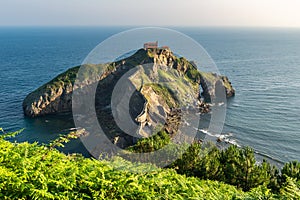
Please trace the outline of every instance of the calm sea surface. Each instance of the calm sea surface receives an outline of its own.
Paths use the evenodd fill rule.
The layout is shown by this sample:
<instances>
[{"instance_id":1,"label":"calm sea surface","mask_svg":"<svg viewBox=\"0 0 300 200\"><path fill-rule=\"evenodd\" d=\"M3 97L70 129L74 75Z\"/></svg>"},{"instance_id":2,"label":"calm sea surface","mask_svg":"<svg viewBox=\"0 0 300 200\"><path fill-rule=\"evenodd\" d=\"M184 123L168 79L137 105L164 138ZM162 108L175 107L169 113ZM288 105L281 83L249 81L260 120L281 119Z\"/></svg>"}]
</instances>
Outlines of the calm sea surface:
<instances>
[{"instance_id":1,"label":"calm sea surface","mask_svg":"<svg viewBox=\"0 0 300 200\"><path fill-rule=\"evenodd\" d=\"M225 125L223 132L232 134L232 138L241 146L250 146L261 153L282 161L300 160L300 29L262 29L186 28L175 28L188 35L200 43L207 51L215 61L221 73L228 76L236 90L236 96L229 100ZM13 140L45 143L57 137L58 132L73 126L69 115L64 115L56 117L44 117L36 119L24 118L22 110L22 102L27 94L72 66L79 65L91 50L102 41L113 34L127 29L123 27L74 28L24 28L0 27L0 124L7 131L14 131L25 127L25 130ZM79 140L66 146L64 151L86 153Z\"/></svg>"}]
</instances>

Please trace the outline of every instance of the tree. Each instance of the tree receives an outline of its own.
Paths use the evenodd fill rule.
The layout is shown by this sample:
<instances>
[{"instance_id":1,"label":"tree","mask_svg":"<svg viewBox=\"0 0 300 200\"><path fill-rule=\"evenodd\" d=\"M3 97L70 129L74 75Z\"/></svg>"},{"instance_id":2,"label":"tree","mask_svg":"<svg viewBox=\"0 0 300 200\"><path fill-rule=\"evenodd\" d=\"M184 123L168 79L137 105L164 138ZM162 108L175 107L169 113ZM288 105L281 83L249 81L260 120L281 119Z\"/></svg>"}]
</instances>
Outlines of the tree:
<instances>
[{"instance_id":1,"label":"tree","mask_svg":"<svg viewBox=\"0 0 300 200\"><path fill-rule=\"evenodd\" d=\"M221 164L223 167L224 177L223 181L230 184L238 186L240 181L238 179L239 175L236 173L239 173L239 149L237 148L238 147L233 145L229 147L226 150L221 152L221 156L220 161L221 159Z\"/></svg>"},{"instance_id":2,"label":"tree","mask_svg":"<svg viewBox=\"0 0 300 200\"><path fill-rule=\"evenodd\" d=\"M265 161L260 165L257 165L253 149L246 147L241 149L236 146L230 146L229 148L222 152L221 162L224 168L223 170L224 174L224 182L231 184L243 189L244 191L248 191L252 188L254 188L260 185L267 184L269 183L270 177L268 170L270 168L269 164Z\"/></svg>"},{"instance_id":3,"label":"tree","mask_svg":"<svg viewBox=\"0 0 300 200\"><path fill-rule=\"evenodd\" d=\"M168 167L175 168L177 172L181 174L185 174L189 176L194 176L197 174L199 174L198 170L196 169L199 162L200 161L203 154L202 149L202 145L199 143L193 143L192 145L188 147L185 153L171 165Z\"/></svg>"},{"instance_id":4,"label":"tree","mask_svg":"<svg viewBox=\"0 0 300 200\"><path fill-rule=\"evenodd\" d=\"M223 173L223 167L221 164L220 159L221 155L220 151L217 147L213 146L215 147L210 148L208 152L202 157L196 165L197 172L195 175L204 179L217 180L222 180L224 176Z\"/></svg>"}]
</instances>

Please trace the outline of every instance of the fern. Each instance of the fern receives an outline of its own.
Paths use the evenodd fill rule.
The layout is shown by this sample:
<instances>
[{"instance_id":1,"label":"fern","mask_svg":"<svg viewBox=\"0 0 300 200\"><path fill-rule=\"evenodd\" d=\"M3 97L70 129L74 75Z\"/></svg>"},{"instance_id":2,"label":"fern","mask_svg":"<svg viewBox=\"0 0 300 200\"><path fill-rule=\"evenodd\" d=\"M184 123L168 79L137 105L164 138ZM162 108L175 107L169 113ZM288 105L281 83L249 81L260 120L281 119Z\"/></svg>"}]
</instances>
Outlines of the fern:
<instances>
[{"instance_id":1,"label":"fern","mask_svg":"<svg viewBox=\"0 0 300 200\"><path fill-rule=\"evenodd\" d=\"M274 199L278 198L287 199L295 199L299 198L299 183L294 179L287 177L280 190L280 195L275 195L264 185L252 189L248 192L244 192L236 187L222 182L209 180L204 180L194 177L187 177L179 174L173 169L161 169L149 164L130 163L119 157L114 157L110 160L97 160L90 158L86 158L77 154L66 155L58 151L55 147L60 144L65 142L70 139L78 137L78 133L72 133L53 141L51 146L39 145L36 143L30 144L26 142L22 143L12 143L0 137L0 199L92 199L225 199ZM198 145L189 150L191 154L186 155L185 163L191 162L193 164L188 170L198 166L197 163L202 160L196 158L203 149ZM209 163L209 168L215 164L210 157ZM211 156L217 157L217 150ZM215 170L209 170L213 175ZM179 162L179 164L184 164L184 162Z\"/></svg>"}]
</instances>

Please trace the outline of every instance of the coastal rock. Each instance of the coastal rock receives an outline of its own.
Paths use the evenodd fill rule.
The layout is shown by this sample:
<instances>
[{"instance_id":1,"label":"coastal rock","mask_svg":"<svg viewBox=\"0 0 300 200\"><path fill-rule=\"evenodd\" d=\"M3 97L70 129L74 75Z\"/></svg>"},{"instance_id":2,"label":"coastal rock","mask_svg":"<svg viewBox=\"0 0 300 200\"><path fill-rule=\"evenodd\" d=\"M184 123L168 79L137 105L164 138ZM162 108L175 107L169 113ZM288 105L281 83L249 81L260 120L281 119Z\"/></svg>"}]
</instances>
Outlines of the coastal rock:
<instances>
[{"instance_id":1,"label":"coastal rock","mask_svg":"<svg viewBox=\"0 0 300 200\"><path fill-rule=\"evenodd\" d=\"M232 85L227 76L225 76L217 75L216 73L204 72L200 72L201 79L199 80L201 81L200 86L201 84L202 91L201 95L205 98L206 102L211 102L211 99L216 96L216 86L219 82L221 84L223 88L225 93L225 97L230 98L228 97L233 97L235 94L235 90Z\"/></svg>"},{"instance_id":2,"label":"coastal rock","mask_svg":"<svg viewBox=\"0 0 300 200\"><path fill-rule=\"evenodd\" d=\"M56 78L58 79L53 81L46 84L39 88L35 91L31 93L24 99L23 104L23 108L25 116L33 117L45 115L50 114L54 114L69 111L71 107L72 95L72 83L66 79L65 75L62 75ZM73 68L72 71L77 72L77 68ZM68 72L72 73L69 69Z\"/></svg>"},{"instance_id":3,"label":"coastal rock","mask_svg":"<svg viewBox=\"0 0 300 200\"><path fill-rule=\"evenodd\" d=\"M72 108L72 94L73 90L79 88L73 88L74 83L80 66L75 67L74 67L59 75L49 82L43 85L39 88L27 95L22 104L23 110L25 115L29 117L35 117L53 114L63 113L67 112L71 112ZM107 68L101 76L85 76L90 77L85 80L82 80L80 87L84 87L91 84L103 79L110 74L114 70L108 65L104 65L100 64L96 65L89 64L91 65L85 65L80 67L88 68L86 71L90 71L91 74L98 74L98 70L102 67Z\"/></svg>"},{"instance_id":4,"label":"coastal rock","mask_svg":"<svg viewBox=\"0 0 300 200\"><path fill-rule=\"evenodd\" d=\"M228 78L227 76L221 76L222 81L225 88L227 98L228 97L233 97L235 95L235 91L231 84L231 83Z\"/></svg>"},{"instance_id":5,"label":"coastal rock","mask_svg":"<svg viewBox=\"0 0 300 200\"><path fill-rule=\"evenodd\" d=\"M198 70L194 63L190 62L184 58L175 56L171 50L167 48L157 48L155 49L140 49L134 55L116 62L105 64L89 65L81 66L87 69L82 73L101 74L101 76L92 76L92 78L87 74L82 74L87 78L81 81L81 85L73 88L73 85L80 66L72 68L61 74L51 81L47 83L31 93L24 99L23 105L24 115L31 117L35 117L45 115L72 111L72 91L79 89L95 83L98 85L96 94L95 103L96 113L100 124L103 130L108 136L112 142L122 148L132 145L136 141L135 137L126 135L117 125L112 114L111 99L114 88L120 79L134 68L134 70L128 79L135 91L129 103L131 117L140 128L136 132L136 136L148 137L159 129L162 129L171 135L175 134L182 121L181 111L190 107L194 107L201 113L205 113L209 112L209 104L206 103L209 98L215 95L216 90L215 86L218 80L225 89L227 97L233 96L235 92L226 76L220 76L212 73L202 72ZM201 100L201 95L205 98L205 101ZM100 68L105 72L99 73ZM200 92L200 86L202 89L202 95ZM141 65L149 67L142 67Z\"/></svg>"}]
</instances>

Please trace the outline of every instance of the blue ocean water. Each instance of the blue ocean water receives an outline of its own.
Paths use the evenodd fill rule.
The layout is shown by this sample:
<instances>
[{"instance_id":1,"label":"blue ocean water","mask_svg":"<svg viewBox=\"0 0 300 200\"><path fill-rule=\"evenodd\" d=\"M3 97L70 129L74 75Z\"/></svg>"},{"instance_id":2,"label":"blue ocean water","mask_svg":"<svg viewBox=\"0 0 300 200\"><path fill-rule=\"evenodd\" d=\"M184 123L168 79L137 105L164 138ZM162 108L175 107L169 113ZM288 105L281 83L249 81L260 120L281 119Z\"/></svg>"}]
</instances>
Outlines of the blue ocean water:
<instances>
[{"instance_id":1,"label":"blue ocean water","mask_svg":"<svg viewBox=\"0 0 300 200\"><path fill-rule=\"evenodd\" d=\"M203 46L215 61L221 73L228 76L236 90L236 96L228 101L226 121L223 132L230 133L237 143L243 146L251 146L257 151L282 161L300 160L300 94L299 90L300 84L300 29L216 28L174 28L193 38ZM0 27L0 79L1 83L0 92L0 126L7 131L13 131L25 128L23 132L14 139L18 141L24 141L45 143L57 137L58 133L65 129L73 127L69 115L64 115L57 117L52 116L35 119L24 118L22 108L22 101L28 93L50 80L58 74L73 66L80 65L83 60L94 47L109 36L127 29L126 27L71 27L67 28L59 27ZM84 152L84 148L78 140L66 146L65 151L70 152Z\"/></svg>"}]
</instances>

